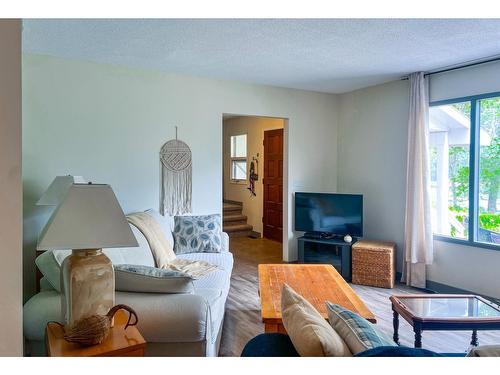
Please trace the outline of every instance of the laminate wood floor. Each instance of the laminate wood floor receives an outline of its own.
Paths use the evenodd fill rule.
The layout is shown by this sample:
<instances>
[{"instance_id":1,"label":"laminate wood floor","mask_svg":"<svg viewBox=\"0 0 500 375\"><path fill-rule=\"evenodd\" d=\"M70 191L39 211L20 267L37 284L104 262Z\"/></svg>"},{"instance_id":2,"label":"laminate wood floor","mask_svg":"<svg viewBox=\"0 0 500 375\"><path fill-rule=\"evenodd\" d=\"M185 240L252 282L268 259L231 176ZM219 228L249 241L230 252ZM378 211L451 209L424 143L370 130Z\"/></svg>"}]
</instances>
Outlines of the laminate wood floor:
<instances>
[{"instance_id":1,"label":"laminate wood floor","mask_svg":"<svg viewBox=\"0 0 500 375\"><path fill-rule=\"evenodd\" d=\"M282 248L280 243L264 239L253 239L245 237L230 239L230 248L234 256L235 263L231 280L231 287L227 303L219 356L239 356L246 343L255 336L264 332L260 314L260 304L258 292L258 282L257 265L261 263L281 263L282 255ZM399 283L394 289L387 289L363 286L351 284L351 286L377 317L377 326L391 337L393 333L391 304L389 298L392 294L423 293L417 289L411 288ZM430 332L425 330L422 336L423 348L441 352L465 352L469 347L471 332L445 331ZM404 319L400 318L400 344L412 347L414 338L412 328ZM500 344L500 331L479 331L479 341L481 345L492 344Z\"/></svg>"}]
</instances>

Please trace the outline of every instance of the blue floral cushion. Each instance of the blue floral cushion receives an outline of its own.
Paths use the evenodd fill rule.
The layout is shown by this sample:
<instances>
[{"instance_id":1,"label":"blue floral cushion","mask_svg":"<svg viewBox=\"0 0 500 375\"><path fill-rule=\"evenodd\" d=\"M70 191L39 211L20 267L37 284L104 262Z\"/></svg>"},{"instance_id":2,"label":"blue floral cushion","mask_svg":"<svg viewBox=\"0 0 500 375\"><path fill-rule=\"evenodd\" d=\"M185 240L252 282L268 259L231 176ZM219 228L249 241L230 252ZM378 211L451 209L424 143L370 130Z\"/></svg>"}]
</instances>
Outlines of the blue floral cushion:
<instances>
[{"instance_id":1,"label":"blue floral cushion","mask_svg":"<svg viewBox=\"0 0 500 375\"><path fill-rule=\"evenodd\" d=\"M192 277L184 273L168 269L161 269L153 267L141 265L120 264L114 265L115 279L115 289L119 291L149 293L192 293L194 289Z\"/></svg>"},{"instance_id":2,"label":"blue floral cushion","mask_svg":"<svg viewBox=\"0 0 500 375\"><path fill-rule=\"evenodd\" d=\"M207 252L217 253L221 252L222 235L221 224L221 218L220 214L211 214L213 215L193 216L176 216L175 221L173 234L175 243L174 248L174 253L179 254Z\"/></svg>"},{"instance_id":3,"label":"blue floral cushion","mask_svg":"<svg viewBox=\"0 0 500 375\"><path fill-rule=\"evenodd\" d=\"M330 324L345 342L353 354L357 354L361 352L381 346L398 346L393 340L384 333L379 330L376 326L357 314L339 305L328 302L326 302Z\"/></svg>"}]
</instances>

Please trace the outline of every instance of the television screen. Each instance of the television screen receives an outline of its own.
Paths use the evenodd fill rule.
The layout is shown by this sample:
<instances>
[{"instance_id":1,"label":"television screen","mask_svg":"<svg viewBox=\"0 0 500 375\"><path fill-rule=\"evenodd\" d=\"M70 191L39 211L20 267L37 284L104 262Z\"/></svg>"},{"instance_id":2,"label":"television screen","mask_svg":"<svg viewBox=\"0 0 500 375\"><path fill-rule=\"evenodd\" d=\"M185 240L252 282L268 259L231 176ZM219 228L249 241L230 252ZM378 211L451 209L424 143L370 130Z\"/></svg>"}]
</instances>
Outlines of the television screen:
<instances>
[{"instance_id":1,"label":"television screen","mask_svg":"<svg viewBox=\"0 0 500 375\"><path fill-rule=\"evenodd\" d=\"M315 232L331 234L343 236L348 234L354 237L362 237L363 233L363 196L356 194L313 193L296 192L295 195L295 231Z\"/></svg>"}]
</instances>

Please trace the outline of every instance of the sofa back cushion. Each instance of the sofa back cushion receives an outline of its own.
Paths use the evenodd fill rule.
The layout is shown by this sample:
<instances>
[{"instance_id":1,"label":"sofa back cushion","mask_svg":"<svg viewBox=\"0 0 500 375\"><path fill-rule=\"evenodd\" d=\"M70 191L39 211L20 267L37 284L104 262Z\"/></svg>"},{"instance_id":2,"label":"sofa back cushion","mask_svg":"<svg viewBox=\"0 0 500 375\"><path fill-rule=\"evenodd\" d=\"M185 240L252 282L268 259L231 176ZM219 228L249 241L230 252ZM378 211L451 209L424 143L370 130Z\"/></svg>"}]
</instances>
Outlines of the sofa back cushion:
<instances>
[{"instance_id":1,"label":"sofa back cushion","mask_svg":"<svg viewBox=\"0 0 500 375\"><path fill-rule=\"evenodd\" d=\"M140 231L135 226L130 225L139 245L138 247L104 249L103 251L111 260L113 264L134 264L154 267L155 263L147 241ZM65 258L71 254L72 250L55 250L51 251L46 251L36 258L35 263L42 274L56 291L61 292L60 281L60 268Z\"/></svg>"},{"instance_id":2,"label":"sofa back cushion","mask_svg":"<svg viewBox=\"0 0 500 375\"><path fill-rule=\"evenodd\" d=\"M174 227L174 218L167 215L165 216L161 215L157 210L149 209L144 212L153 217L160 226L167 240L174 249L174 239L172 234Z\"/></svg>"}]
</instances>

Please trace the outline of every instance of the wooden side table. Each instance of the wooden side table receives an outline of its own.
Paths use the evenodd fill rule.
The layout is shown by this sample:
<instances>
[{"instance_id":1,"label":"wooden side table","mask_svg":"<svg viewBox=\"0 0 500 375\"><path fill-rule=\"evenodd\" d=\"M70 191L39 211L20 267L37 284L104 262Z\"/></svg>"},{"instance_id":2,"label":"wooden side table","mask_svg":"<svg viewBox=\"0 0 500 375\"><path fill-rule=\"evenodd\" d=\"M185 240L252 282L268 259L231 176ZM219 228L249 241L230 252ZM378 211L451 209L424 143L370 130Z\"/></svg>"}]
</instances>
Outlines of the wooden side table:
<instances>
[{"instance_id":1,"label":"wooden side table","mask_svg":"<svg viewBox=\"0 0 500 375\"><path fill-rule=\"evenodd\" d=\"M83 347L75 343L68 342L63 338L64 334L62 327L54 323L49 323L46 328L46 346L48 356L57 357L74 357L111 356L137 357L144 356L146 343L136 326L130 326L125 330L124 328L128 318L127 314L123 311L118 311L115 315L115 323L108 336L101 344L87 347Z\"/></svg>"}]
</instances>

